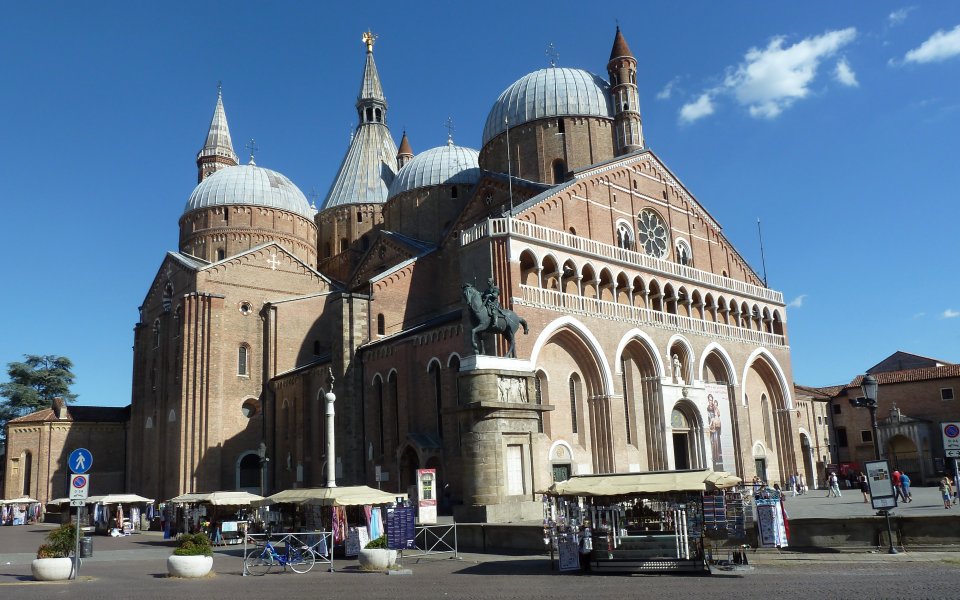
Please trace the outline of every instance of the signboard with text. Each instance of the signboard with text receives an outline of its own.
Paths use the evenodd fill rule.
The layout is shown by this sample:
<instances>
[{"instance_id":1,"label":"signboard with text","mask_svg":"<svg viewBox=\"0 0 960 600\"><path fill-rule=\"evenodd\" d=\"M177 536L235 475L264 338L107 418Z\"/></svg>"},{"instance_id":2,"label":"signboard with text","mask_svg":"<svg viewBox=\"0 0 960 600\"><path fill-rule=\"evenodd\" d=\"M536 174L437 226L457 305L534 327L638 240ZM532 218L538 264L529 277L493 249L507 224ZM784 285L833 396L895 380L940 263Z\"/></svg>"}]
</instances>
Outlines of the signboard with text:
<instances>
[{"instance_id":1,"label":"signboard with text","mask_svg":"<svg viewBox=\"0 0 960 600\"><path fill-rule=\"evenodd\" d=\"M869 461L864 463L871 499L873 509L889 509L897 507L896 497L889 468L888 461L882 460L880 461Z\"/></svg>"},{"instance_id":2,"label":"signboard with text","mask_svg":"<svg viewBox=\"0 0 960 600\"><path fill-rule=\"evenodd\" d=\"M942 434L944 451L947 458L960 458L960 422L941 422L940 426Z\"/></svg>"}]
</instances>

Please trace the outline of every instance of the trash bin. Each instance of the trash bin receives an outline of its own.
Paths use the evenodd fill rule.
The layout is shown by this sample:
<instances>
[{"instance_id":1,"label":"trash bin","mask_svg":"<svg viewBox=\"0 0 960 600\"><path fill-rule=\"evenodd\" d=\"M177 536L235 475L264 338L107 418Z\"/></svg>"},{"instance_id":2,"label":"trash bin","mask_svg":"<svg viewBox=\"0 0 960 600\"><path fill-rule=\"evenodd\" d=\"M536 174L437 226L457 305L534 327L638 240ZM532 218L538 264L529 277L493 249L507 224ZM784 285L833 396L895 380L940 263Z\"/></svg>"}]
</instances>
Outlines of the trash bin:
<instances>
[{"instance_id":1,"label":"trash bin","mask_svg":"<svg viewBox=\"0 0 960 600\"><path fill-rule=\"evenodd\" d=\"M87 558L92 557L93 553L93 538L91 537L85 536L80 538L80 552L79 554L80 558Z\"/></svg>"}]
</instances>

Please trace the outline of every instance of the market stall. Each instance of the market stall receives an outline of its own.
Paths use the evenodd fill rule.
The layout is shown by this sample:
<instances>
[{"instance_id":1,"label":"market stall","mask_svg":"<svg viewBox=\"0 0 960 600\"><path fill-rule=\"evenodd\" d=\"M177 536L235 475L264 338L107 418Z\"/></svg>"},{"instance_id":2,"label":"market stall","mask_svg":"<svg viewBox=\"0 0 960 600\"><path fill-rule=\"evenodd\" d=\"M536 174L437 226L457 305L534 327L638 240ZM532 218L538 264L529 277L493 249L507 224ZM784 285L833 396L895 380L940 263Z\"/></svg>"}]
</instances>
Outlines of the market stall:
<instances>
[{"instance_id":1,"label":"market stall","mask_svg":"<svg viewBox=\"0 0 960 600\"><path fill-rule=\"evenodd\" d=\"M742 480L727 473L708 470L678 471L576 476L552 485L544 494L544 516L545 540L553 543L559 552L561 571L584 568L595 571L659 572L708 572L708 555L705 538L743 537L745 533L741 494L734 489Z\"/></svg>"},{"instance_id":2,"label":"market stall","mask_svg":"<svg viewBox=\"0 0 960 600\"><path fill-rule=\"evenodd\" d=\"M0 501L0 525L21 525L38 521L41 511L41 506L38 500L25 496Z\"/></svg>"},{"instance_id":3,"label":"market stall","mask_svg":"<svg viewBox=\"0 0 960 600\"><path fill-rule=\"evenodd\" d=\"M243 491L216 491L201 493L186 493L171 499L161 506L161 514L172 512L166 508L171 507L175 515L170 521L178 523L177 530L188 531L205 531L213 543L227 545L241 543L251 521L255 521L255 515L251 505L264 499L263 497Z\"/></svg>"},{"instance_id":4,"label":"market stall","mask_svg":"<svg viewBox=\"0 0 960 600\"><path fill-rule=\"evenodd\" d=\"M141 517L149 513L154 500L134 494L120 493L122 494L113 494L90 496L86 499L87 506L92 508L90 519L97 532L114 536L127 535L142 529L144 521Z\"/></svg>"},{"instance_id":5,"label":"market stall","mask_svg":"<svg viewBox=\"0 0 960 600\"><path fill-rule=\"evenodd\" d=\"M381 508L407 498L406 494L380 491L366 486L347 486L326 488L297 488L276 493L254 504L271 508L264 518L277 530L292 532L332 532L332 545L343 546L345 556L356 556L368 541L384 534L384 514ZM288 505L293 509L286 511L273 510L274 505Z\"/></svg>"}]
</instances>

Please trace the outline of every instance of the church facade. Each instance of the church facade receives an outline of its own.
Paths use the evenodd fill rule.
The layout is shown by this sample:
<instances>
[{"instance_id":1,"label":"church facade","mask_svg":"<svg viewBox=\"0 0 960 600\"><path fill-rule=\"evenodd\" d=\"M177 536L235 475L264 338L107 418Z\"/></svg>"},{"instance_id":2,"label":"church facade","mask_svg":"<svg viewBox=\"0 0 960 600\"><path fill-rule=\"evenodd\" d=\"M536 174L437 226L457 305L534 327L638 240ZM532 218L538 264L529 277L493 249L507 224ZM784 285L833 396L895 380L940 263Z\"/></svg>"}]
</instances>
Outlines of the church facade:
<instances>
[{"instance_id":1,"label":"church facade","mask_svg":"<svg viewBox=\"0 0 960 600\"><path fill-rule=\"evenodd\" d=\"M146 295L135 330L133 392L128 450L128 489L154 498L221 489L264 491L323 485L331 468L340 484L366 484L406 493L420 468L436 468L442 499L460 519L502 521L540 517L539 489L576 474L708 468L780 482L805 467L800 413L795 407L783 295L766 286L725 236L720 225L644 140L636 61L618 28L603 78L583 69L554 66L525 75L501 93L488 114L480 150L449 143L415 154L405 131L398 148L387 125L387 102L374 59L374 36L367 33L364 73L356 107L359 123L330 191L318 210L286 176L252 163L241 165L233 149L222 96L218 98L206 141L197 158L199 181L180 219L180 248L166 255ZM335 393L334 456L327 455L326 395ZM513 332L516 353L510 356L508 338L489 329Z\"/></svg>"}]
</instances>

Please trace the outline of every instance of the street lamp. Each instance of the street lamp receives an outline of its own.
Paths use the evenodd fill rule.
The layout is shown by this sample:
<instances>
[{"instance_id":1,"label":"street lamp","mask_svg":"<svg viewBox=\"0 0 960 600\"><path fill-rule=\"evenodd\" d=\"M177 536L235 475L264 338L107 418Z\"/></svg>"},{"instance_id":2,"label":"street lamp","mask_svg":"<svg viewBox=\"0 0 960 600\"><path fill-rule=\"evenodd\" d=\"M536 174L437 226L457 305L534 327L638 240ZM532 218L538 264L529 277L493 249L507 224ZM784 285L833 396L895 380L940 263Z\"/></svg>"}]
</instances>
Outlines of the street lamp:
<instances>
[{"instance_id":1,"label":"street lamp","mask_svg":"<svg viewBox=\"0 0 960 600\"><path fill-rule=\"evenodd\" d=\"M875 460L881 460L881 452L878 433L878 426L876 416L878 403L877 399L878 385L877 379L870 374L866 374L862 379L861 388L863 394L863 398L850 399L851 404L856 407L864 407L868 408L870 415L873 441L875 456ZM888 554L899 554L894 545L890 520L890 511L884 508L879 511L886 519L889 543Z\"/></svg>"},{"instance_id":2,"label":"street lamp","mask_svg":"<svg viewBox=\"0 0 960 600\"><path fill-rule=\"evenodd\" d=\"M878 382L872 375L868 374L862 379L861 388L863 394L863 398L850 399L851 404L856 407L867 407L870 413L873 443L874 445L875 459L880 461L881 455L876 414L878 404L877 400Z\"/></svg>"}]
</instances>

